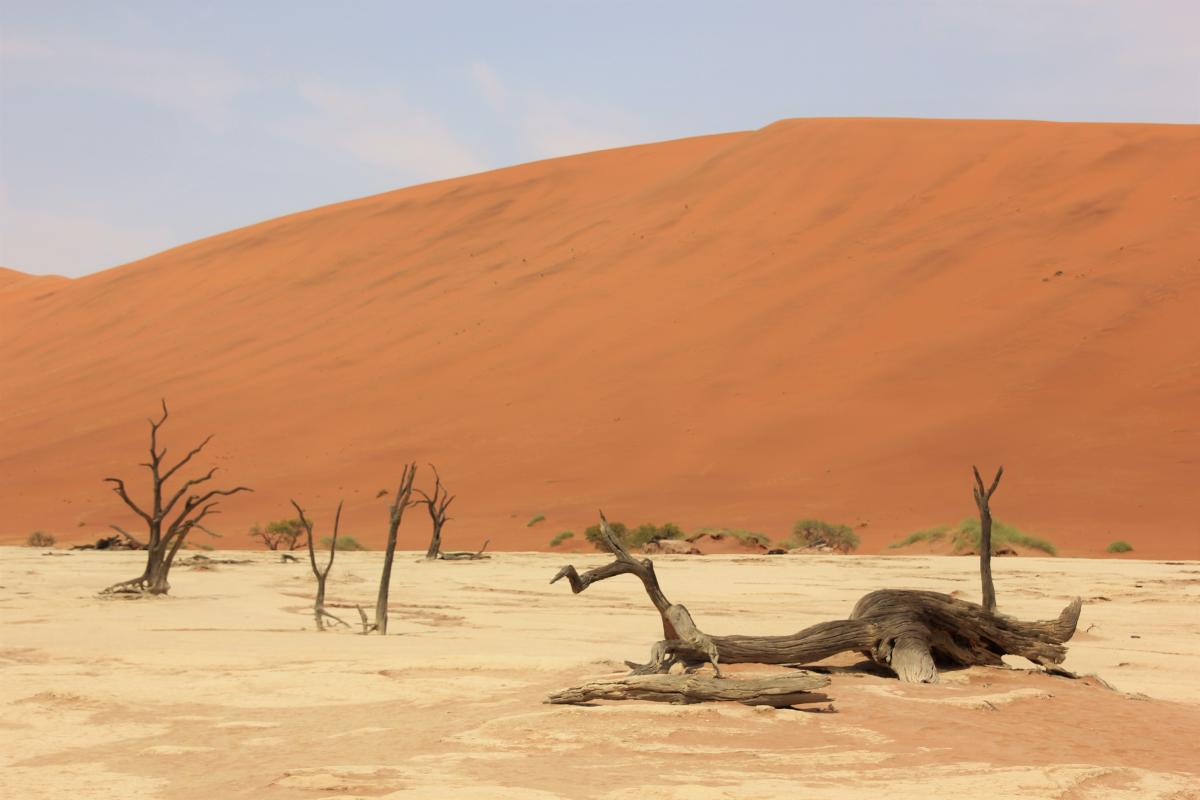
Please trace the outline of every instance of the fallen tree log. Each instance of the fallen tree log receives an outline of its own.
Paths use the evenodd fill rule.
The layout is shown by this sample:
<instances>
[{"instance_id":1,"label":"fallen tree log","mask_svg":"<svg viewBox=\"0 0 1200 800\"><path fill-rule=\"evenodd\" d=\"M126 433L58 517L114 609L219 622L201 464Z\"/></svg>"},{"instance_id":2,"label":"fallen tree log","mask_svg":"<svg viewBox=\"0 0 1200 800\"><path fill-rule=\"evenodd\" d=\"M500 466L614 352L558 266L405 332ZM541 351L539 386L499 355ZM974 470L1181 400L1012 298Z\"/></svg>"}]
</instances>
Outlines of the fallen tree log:
<instances>
[{"instance_id":1,"label":"fallen tree log","mask_svg":"<svg viewBox=\"0 0 1200 800\"><path fill-rule=\"evenodd\" d=\"M859 651L892 671L904 682L937 682L937 665L999 665L1004 654L1018 655L1044 666L1059 665L1066 657L1065 643L1074 634L1083 601L1077 597L1054 621L1026 622L985 610L982 606L936 592L915 590L878 590L862 597L848 619L820 623L793 634L780 636L709 635L699 630L685 606L671 603L661 591L651 560L633 558L611 531L601 513L601 533L615 561L580 574L572 564L562 568L550 582L566 578L575 594L594 583L623 573L638 576L663 622L664 639L653 646L648 664L627 663L634 675L665 674L677 663L692 671L708 662L720 677L719 663L808 664L845 651Z\"/></svg>"},{"instance_id":2,"label":"fallen tree log","mask_svg":"<svg viewBox=\"0 0 1200 800\"><path fill-rule=\"evenodd\" d=\"M436 557L440 560L448 561L489 559L492 557L484 553L491 539L487 539L483 544L479 550L475 552L442 552Z\"/></svg>"},{"instance_id":3,"label":"fallen tree log","mask_svg":"<svg viewBox=\"0 0 1200 800\"><path fill-rule=\"evenodd\" d=\"M70 548L74 550L144 550L146 545L115 525L113 527L119 535L106 536L98 538L94 543L74 545Z\"/></svg>"},{"instance_id":4,"label":"fallen tree log","mask_svg":"<svg viewBox=\"0 0 1200 800\"><path fill-rule=\"evenodd\" d=\"M719 679L697 675L642 675L594 680L579 686L562 690L549 696L546 702L552 704L578 704L598 700L638 700L684 704L712 701L731 701L749 705L763 705L779 708L807 703L828 702L830 697L813 691L827 686L831 680L826 676L799 671L794 673L747 679Z\"/></svg>"}]
</instances>

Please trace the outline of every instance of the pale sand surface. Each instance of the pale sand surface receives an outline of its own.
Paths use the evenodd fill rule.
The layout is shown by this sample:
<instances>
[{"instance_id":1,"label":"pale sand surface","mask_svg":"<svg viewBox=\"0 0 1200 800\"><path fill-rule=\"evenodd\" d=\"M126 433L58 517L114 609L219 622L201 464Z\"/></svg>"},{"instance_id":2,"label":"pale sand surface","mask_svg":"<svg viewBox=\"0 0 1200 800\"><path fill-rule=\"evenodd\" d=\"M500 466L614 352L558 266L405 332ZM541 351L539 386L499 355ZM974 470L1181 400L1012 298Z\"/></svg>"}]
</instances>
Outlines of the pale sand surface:
<instances>
[{"instance_id":1,"label":"pale sand surface","mask_svg":"<svg viewBox=\"0 0 1200 800\"><path fill-rule=\"evenodd\" d=\"M675 706L641 703L572 707L543 705L549 691L617 670L623 658L643 660L662 629L636 581L622 578L597 584L580 596L548 581L567 556L508 553L475 563L417 563L413 552L398 555L389 637L314 632L309 611L313 582L307 563L281 564L275 554L237 552L254 563L174 571L172 597L148 600L100 599L94 590L139 571L142 554L86 552L51 558L31 549L3 548L0 601L3 795L15 798L672 798L877 797L1200 798L1200 772L1194 753L1200 724L1200 564L1027 558L1002 560L996 567L1001 610L1023 618L1051 618L1077 593L1088 600L1065 666L1081 673L1097 673L1120 689L1016 670L979 668L944 673L940 686L912 686L856 671L835 674L828 692L838 713L806 713L729 705ZM761 557L657 557L663 589L709 632L780 633L846 615L859 595L884 586L937 589L975 599L978 591L974 560L933 557ZM330 602L372 605L381 554L342 553L331 574ZM599 555L571 556L580 566L604 561ZM859 659L848 654L831 663L848 666ZM742 665L732 672L780 669Z\"/></svg>"}]
</instances>

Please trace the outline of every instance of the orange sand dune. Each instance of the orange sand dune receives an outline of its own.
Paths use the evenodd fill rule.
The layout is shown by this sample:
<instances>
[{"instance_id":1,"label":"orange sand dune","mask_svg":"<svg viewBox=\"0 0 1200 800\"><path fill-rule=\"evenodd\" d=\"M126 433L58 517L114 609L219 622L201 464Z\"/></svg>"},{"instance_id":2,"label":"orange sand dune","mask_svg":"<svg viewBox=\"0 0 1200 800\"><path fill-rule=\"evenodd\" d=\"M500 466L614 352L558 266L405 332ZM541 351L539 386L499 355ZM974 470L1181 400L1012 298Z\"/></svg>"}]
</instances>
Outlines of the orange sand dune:
<instances>
[{"instance_id":1,"label":"orange sand dune","mask_svg":"<svg viewBox=\"0 0 1200 800\"><path fill-rule=\"evenodd\" d=\"M111 522L133 522L99 479L112 474L141 479L146 417L166 395L174 414L164 437L173 454L214 431L210 457L227 481L253 485L257 493L230 499L219 526L236 546L250 523L286 516L294 496L326 524L339 497L347 498L344 531L377 543L386 528L386 497L405 460L435 461L458 499L445 534L449 547L535 548L564 528L581 532L602 506L614 519L747 528L781 536L803 515L859 526L864 551L878 550L913 529L954 521L972 513L969 465L1008 470L993 503L997 517L1057 543L1064 554L1099 554L1114 538L1128 539L1139 556L1200 558L1200 218L1200 127L1186 126L854 119L786 121L755 131L598 152L420 186L264 222L74 281L0 279L2 541L44 528L67 540L93 538ZM423 510L412 509L402 546L417 547L428 535Z\"/></svg>"}]
</instances>

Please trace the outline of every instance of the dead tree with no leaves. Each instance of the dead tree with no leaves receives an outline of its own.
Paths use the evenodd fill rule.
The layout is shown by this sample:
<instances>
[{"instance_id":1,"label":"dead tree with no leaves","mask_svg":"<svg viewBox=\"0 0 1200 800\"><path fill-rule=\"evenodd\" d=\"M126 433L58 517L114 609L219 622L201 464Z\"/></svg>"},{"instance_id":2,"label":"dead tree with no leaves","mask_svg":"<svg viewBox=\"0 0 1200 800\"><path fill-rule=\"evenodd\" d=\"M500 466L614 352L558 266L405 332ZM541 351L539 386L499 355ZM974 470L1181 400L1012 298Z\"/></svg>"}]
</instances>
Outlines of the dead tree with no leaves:
<instances>
[{"instance_id":1,"label":"dead tree with no leaves","mask_svg":"<svg viewBox=\"0 0 1200 800\"><path fill-rule=\"evenodd\" d=\"M133 593L166 594L170 589L168 575L175 557L193 528L204 529L201 523L206 517L218 513L215 509L219 502L215 498L252 490L244 486L227 489L198 490L197 494L189 494L189 490L211 480L218 468L211 468L205 475L187 480L167 497L165 484L212 440L211 434L173 466L165 466L163 460L168 452L165 448L159 449L158 440L159 430L168 418L167 403L162 400L162 418L150 420L150 461L139 464L149 469L152 480L152 496L149 510L145 510L130 498L122 479L109 477L103 480L114 484L113 490L124 503L146 523L148 532L146 543L147 561L143 574L136 578L112 584L103 593ZM175 512L182 499L182 507Z\"/></svg>"},{"instance_id":2,"label":"dead tree with no leaves","mask_svg":"<svg viewBox=\"0 0 1200 800\"><path fill-rule=\"evenodd\" d=\"M434 492L432 496L419 489L415 490L423 499L418 501L426 506L432 523L432 534L430 544L424 557L428 560L434 560L440 558L441 548L441 532L445 522L450 519L447 515L448 508L455 498L442 484L439 473L434 465L429 465L435 476L435 483Z\"/></svg>"},{"instance_id":3,"label":"dead tree with no leaves","mask_svg":"<svg viewBox=\"0 0 1200 800\"><path fill-rule=\"evenodd\" d=\"M665 674L677 663L689 671L710 663L719 677L719 663L809 664L845 651L859 651L895 672L903 682L937 682L936 662L954 665L999 665L1004 654L1019 655L1044 666L1060 665L1066 654L1065 642L1074 634L1082 604L1078 597L1054 621L1026 622L990 612L979 605L936 592L913 590L879 590L863 596L846 619L821 623L787 636L708 635L699 630L685 606L671 603L660 588L651 559L635 559L615 537L601 513L601 532L615 561L580 574L573 565L564 566L550 582L566 578L575 594L596 582L626 573L638 577L662 620L665 638L653 646L649 664L626 662L634 675Z\"/></svg>"},{"instance_id":4,"label":"dead tree with no leaves","mask_svg":"<svg viewBox=\"0 0 1200 800\"><path fill-rule=\"evenodd\" d=\"M388 602L391 572L397 541L397 536L405 509L412 504L413 483L415 478L416 466L415 462L405 466L402 475L399 486L394 497L394 503L390 508L390 520L389 531L377 602L375 619L372 629L376 630L382 635L386 635L388 619Z\"/></svg>"},{"instance_id":5,"label":"dead tree with no leaves","mask_svg":"<svg viewBox=\"0 0 1200 800\"><path fill-rule=\"evenodd\" d=\"M325 610L326 581L334 562L343 502L339 502L334 521L329 551L329 558L323 570L319 568L316 560L312 522L306 516L304 511L295 500L290 500L299 515L300 522L307 534L307 547L311 567L317 581L317 590L314 602L314 617L318 631L324 631L324 618L327 617L347 627L349 624Z\"/></svg>"},{"instance_id":6,"label":"dead tree with no leaves","mask_svg":"<svg viewBox=\"0 0 1200 800\"><path fill-rule=\"evenodd\" d=\"M975 483L974 496L980 517L980 568L982 588L982 605L987 612L995 614L996 604L995 593L991 571L991 559L992 549L991 540L992 520L989 503L990 499L997 487L1003 474L1003 466L999 467L991 486L985 489L979 470L973 466Z\"/></svg>"}]
</instances>

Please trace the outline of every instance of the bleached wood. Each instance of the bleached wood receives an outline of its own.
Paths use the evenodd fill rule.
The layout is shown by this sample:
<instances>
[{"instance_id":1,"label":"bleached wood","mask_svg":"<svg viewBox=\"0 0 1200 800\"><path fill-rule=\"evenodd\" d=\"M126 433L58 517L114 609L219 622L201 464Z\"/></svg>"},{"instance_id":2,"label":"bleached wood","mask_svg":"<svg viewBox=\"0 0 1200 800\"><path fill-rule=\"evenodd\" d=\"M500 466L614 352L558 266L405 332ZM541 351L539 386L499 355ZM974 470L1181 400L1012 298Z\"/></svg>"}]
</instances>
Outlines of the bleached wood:
<instances>
[{"instance_id":1,"label":"bleached wood","mask_svg":"<svg viewBox=\"0 0 1200 800\"><path fill-rule=\"evenodd\" d=\"M813 691L827 686L830 680L827 676L801 671L791 673L753 678L719 678L696 675L643 675L594 680L578 686L564 689L549 696L546 702L553 704L575 704L601 700L638 700L684 704L712 701L730 701L750 705L785 707L806 703L827 702L830 697Z\"/></svg>"},{"instance_id":2,"label":"bleached wood","mask_svg":"<svg viewBox=\"0 0 1200 800\"><path fill-rule=\"evenodd\" d=\"M661 590L651 560L633 558L611 531L601 513L601 536L616 560L581 574L570 564L559 570L550 583L566 578L575 593L583 592L593 583L623 574L637 575L663 622L664 639L653 646L649 663L626 662L634 675L667 673L677 663L689 668L711 663L718 676L720 663L809 664L845 651L859 651L888 668L905 682L936 682L936 663L954 665L998 665L1005 654L1019 655L1044 666L1060 665L1066 656L1065 642L1074 634L1083 602L1077 597L1055 620L1028 622L987 611L983 606L940 593L915 590L878 590L859 599L848 619L820 623L792 634L777 636L711 635L698 629L684 605L672 604Z\"/></svg>"}]
</instances>

